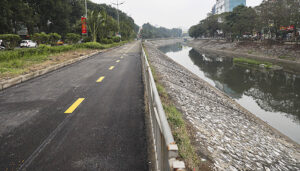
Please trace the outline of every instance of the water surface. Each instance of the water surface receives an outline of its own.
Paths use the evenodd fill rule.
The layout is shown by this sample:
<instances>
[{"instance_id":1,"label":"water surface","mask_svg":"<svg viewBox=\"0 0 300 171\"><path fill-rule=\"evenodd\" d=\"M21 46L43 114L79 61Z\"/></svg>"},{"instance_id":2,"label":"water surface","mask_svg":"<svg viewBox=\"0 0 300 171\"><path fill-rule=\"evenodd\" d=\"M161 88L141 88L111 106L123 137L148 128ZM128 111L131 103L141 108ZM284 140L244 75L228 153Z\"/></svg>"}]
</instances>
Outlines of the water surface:
<instances>
[{"instance_id":1,"label":"water surface","mask_svg":"<svg viewBox=\"0 0 300 171\"><path fill-rule=\"evenodd\" d=\"M290 73L282 71L277 71L234 64L232 58L203 53L199 53L190 47L179 44L175 44L173 45L160 48L165 54L194 73L213 86L224 92L245 108L270 125L300 144L300 75Z\"/></svg>"}]
</instances>

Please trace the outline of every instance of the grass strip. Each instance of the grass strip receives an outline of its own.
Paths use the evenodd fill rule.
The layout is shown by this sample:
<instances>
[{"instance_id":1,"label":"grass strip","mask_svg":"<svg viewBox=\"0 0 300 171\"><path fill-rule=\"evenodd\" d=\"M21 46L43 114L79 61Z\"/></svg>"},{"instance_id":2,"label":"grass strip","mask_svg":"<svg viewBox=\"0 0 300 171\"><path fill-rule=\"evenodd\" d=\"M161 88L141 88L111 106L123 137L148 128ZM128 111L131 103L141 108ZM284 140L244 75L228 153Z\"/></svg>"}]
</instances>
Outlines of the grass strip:
<instances>
[{"instance_id":1,"label":"grass strip","mask_svg":"<svg viewBox=\"0 0 300 171\"><path fill-rule=\"evenodd\" d=\"M49 56L52 55L73 50L84 49L105 49L125 44L126 42L115 43L111 44L102 44L94 42L89 42L87 43L77 44L73 45L57 46L53 46L41 45L37 48L20 49L0 51L0 74L6 74L8 73L14 75L22 74L26 69L28 67L34 64L36 64L41 63L50 59Z\"/></svg>"},{"instance_id":2,"label":"grass strip","mask_svg":"<svg viewBox=\"0 0 300 171\"><path fill-rule=\"evenodd\" d=\"M265 68L269 68L269 69L273 67L272 63L267 62L259 61L253 59L243 58L235 58L234 57L233 62L239 64L243 64L255 66L264 65Z\"/></svg>"}]
</instances>

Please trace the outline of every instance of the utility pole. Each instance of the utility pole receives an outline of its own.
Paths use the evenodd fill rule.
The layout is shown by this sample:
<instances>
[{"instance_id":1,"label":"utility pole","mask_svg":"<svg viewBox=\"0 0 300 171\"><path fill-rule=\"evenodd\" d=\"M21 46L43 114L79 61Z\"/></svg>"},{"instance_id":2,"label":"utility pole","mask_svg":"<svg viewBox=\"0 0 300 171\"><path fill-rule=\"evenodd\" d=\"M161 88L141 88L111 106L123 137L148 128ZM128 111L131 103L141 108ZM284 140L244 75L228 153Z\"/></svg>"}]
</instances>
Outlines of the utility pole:
<instances>
[{"instance_id":1,"label":"utility pole","mask_svg":"<svg viewBox=\"0 0 300 171\"><path fill-rule=\"evenodd\" d=\"M87 16L88 18L87 13L87 0L85 0L85 14L86 22L87 24ZM86 26L87 31L86 35L88 36L88 28L86 24Z\"/></svg>"},{"instance_id":2,"label":"utility pole","mask_svg":"<svg viewBox=\"0 0 300 171\"><path fill-rule=\"evenodd\" d=\"M85 0L85 16L87 19L87 0Z\"/></svg>"},{"instance_id":3,"label":"utility pole","mask_svg":"<svg viewBox=\"0 0 300 171\"><path fill-rule=\"evenodd\" d=\"M119 6L124 4L125 2L125 1L121 3L119 3L119 0L117 0L117 3L112 3L112 4L117 6L117 13L118 27L118 35L120 35L120 25L119 12Z\"/></svg>"}]
</instances>

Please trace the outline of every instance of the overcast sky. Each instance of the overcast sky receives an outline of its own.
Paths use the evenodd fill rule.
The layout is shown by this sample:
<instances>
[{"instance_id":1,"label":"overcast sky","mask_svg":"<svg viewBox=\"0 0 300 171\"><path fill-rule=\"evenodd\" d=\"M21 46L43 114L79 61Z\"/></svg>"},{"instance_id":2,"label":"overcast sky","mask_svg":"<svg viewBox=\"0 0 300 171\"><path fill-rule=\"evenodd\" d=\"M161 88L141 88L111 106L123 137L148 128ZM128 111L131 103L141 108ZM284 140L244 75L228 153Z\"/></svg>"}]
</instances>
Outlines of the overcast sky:
<instances>
[{"instance_id":1,"label":"overcast sky","mask_svg":"<svg viewBox=\"0 0 300 171\"><path fill-rule=\"evenodd\" d=\"M119 0L119 2L125 2L119 9L125 12L134 19L136 23L140 26L148 22L152 24L157 26L161 26L169 28L182 28L185 30L191 26L197 23L206 17L207 13L211 12L212 7L216 0ZM260 4L263 0L247 0L247 6L255 6ZM117 2L117 0L92 0L93 2L110 4L113 2Z\"/></svg>"}]
</instances>

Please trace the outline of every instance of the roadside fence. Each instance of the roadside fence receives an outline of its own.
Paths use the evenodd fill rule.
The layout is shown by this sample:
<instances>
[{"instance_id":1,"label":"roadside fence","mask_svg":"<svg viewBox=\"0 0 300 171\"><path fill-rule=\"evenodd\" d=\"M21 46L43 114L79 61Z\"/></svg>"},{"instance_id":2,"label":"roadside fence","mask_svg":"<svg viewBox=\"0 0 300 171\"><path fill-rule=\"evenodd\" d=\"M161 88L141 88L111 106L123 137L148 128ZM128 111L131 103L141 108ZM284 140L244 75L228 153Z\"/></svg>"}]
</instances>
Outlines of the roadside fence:
<instances>
[{"instance_id":1,"label":"roadside fence","mask_svg":"<svg viewBox=\"0 0 300 171\"><path fill-rule=\"evenodd\" d=\"M142 54L141 54L143 70L144 82L147 96L147 100L149 111L151 127L151 131L154 144L156 168L157 171L185 171L185 166L184 162L177 160L178 156L178 147L175 142L169 125L158 93L154 79L151 70L150 65L149 65L145 51L141 44L142 50Z\"/></svg>"}]
</instances>

